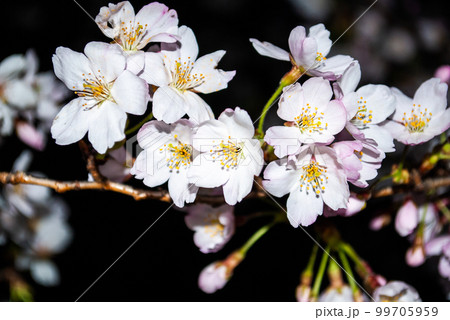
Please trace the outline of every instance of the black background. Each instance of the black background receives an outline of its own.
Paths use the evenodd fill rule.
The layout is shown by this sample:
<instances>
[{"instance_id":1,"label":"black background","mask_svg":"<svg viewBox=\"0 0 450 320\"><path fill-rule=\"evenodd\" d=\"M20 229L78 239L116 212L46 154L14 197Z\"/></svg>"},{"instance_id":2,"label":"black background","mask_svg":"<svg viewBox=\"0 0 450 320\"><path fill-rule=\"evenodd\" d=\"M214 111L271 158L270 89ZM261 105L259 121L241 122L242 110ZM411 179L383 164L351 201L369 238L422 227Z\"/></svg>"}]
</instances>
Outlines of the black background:
<instances>
[{"instance_id":1,"label":"black background","mask_svg":"<svg viewBox=\"0 0 450 320\"><path fill-rule=\"evenodd\" d=\"M213 295L204 294L196 287L199 271L212 261L224 258L230 252L244 243L249 236L266 222L263 218L244 225L221 252L207 255L200 253L193 243L191 231L185 226L182 212L171 209L125 254L121 257L83 297L80 301L294 301L300 273L305 266L312 246L312 241L302 230L283 225L275 227L251 249L246 259L236 270L232 279L224 289ZM237 75L229 84L228 89L203 97L213 108L217 116L224 108L239 106L247 109L254 120L258 117L258 112L275 89L280 78L290 68L287 63L259 56L247 40L251 37L268 41L287 49L287 40L290 30L298 25L310 26L323 21L330 30L334 40L370 5L372 1L331 1L334 5L331 14L324 20L309 19L296 10L290 1L195 0L197 1L165 1L165 5L177 10L181 25L185 24L194 30L200 49L200 56L223 48L227 53L219 65L223 70L237 70ZM54 289L34 285L35 299L39 301L75 301L170 205L152 201L135 202L129 197L107 192L81 191L61 195L71 206L70 222L75 232L74 242L66 251L54 258L60 268L62 277L61 285ZM88 15L72 0L59 1L13 1L3 4L0 60L14 53L23 53L29 48L34 48L40 59L40 71L52 70L51 57L57 46L65 46L80 52L89 41L108 41ZM370 202L369 208L352 218L333 218L342 234L371 265L375 271L392 280L404 280L417 288L423 299L428 301L445 299L437 269L437 259L432 259L418 269L405 266L404 255L409 245L408 240L398 237L392 225L379 232L370 231L367 226L373 214L390 209L386 199ZM388 62L384 80L387 85L399 87L411 96L418 84L431 77L435 69L448 61L448 44L432 53L418 49L414 59L405 63ZM77 145L56 146L51 139L44 153L36 152L31 170L44 172L47 176L62 180L86 179L86 171ZM417 19L422 16L442 21L448 31L445 11L440 8L438 1L380 1L374 6L386 16L389 26L402 26L417 38ZM13 137L6 140L0 151L0 170L9 170L13 161L25 146ZM347 53L358 59L363 59L352 53L354 33L352 28L332 50L332 54ZM236 211L240 216L268 205L248 200L237 206ZM93 18L107 1L80 1L79 3ZM147 1L131 1L137 12ZM364 17L354 27L364 28ZM308 232L314 234L313 228L306 228ZM371 82L370 78L363 78L363 82ZM133 185L143 186L138 180ZM7 292L2 291L2 297L7 297Z\"/></svg>"}]
</instances>

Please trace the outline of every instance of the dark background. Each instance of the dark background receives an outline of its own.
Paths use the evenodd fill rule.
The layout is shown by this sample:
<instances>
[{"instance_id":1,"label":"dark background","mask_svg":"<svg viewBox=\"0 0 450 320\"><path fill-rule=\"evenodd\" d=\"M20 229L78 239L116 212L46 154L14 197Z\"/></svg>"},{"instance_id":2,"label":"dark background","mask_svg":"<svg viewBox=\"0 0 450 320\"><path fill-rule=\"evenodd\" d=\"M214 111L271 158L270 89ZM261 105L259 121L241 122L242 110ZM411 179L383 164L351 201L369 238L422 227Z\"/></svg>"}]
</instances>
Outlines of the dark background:
<instances>
[{"instance_id":1,"label":"dark background","mask_svg":"<svg viewBox=\"0 0 450 320\"><path fill-rule=\"evenodd\" d=\"M305 266L313 243L301 230L285 225L275 227L251 249L246 259L236 270L232 279L224 289L212 295L203 294L196 286L199 271L212 261L225 258L232 250L239 247L265 222L263 217L243 226L221 252L207 255L200 253L192 241L192 232L185 226L182 212L171 209L82 297L81 301L294 301L300 273ZM290 68L287 63L259 56L247 40L251 37L270 42L286 49L289 32L297 25L309 26L322 22L331 30L331 39L335 40L373 1L318 1L326 4L324 13L314 14L290 1L197 0L193 1L163 1L168 7L177 10L180 22L192 28L197 37L201 55L221 49L228 51L219 66L225 70L238 70L228 89L204 97L218 115L224 108L239 106L247 109L254 120L258 117L258 112L275 89L280 78ZM440 7L440 1L380 1L340 39L332 49L330 56L339 53L349 54L360 61L363 74L362 84L370 82L396 86L411 96L420 83L431 77L438 66L448 63L449 52L447 12ZM61 271L62 284L55 288L33 287L37 301L75 301L170 205L152 201L135 202L129 197L107 192L81 191L61 195L71 206L70 222L75 232L74 242L66 251L54 258ZM84 11L71 0L59 1L10 1L3 10L1 60L14 53L23 53L29 48L34 48L39 56L41 71L52 70L51 57L57 46L65 46L80 52L89 41L109 41ZM369 202L369 208L352 218L333 218L342 234L371 265L374 270L391 280L403 280L415 286L425 301L445 300L442 282L437 272L437 259L432 259L419 268L408 268L403 259L410 242L396 234L392 225L379 232L370 231L367 226L372 215L391 209L386 199ZM86 171L77 145L59 146L50 141L44 153L36 152L31 170L44 172L49 177L62 180L86 179ZM25 146L15 137L6 140L0 151L0 170L7 171ZM80 1L79 3L93 18L107 1ZM242 215L256 211L262 204L248 200L236 207L237 214ZM399 30L411 41L405 43L387 39ZM431 21L437 31L423 35L426 21ZM148 1L131 1L136 12ZM273 109L267 120L267 124L277 121ZM434 46L426 42L438 32ZM374 34L371 30L378 28L382 31ZM143 186L138 180L133 185Z\"/></svg>"}]
</instances>

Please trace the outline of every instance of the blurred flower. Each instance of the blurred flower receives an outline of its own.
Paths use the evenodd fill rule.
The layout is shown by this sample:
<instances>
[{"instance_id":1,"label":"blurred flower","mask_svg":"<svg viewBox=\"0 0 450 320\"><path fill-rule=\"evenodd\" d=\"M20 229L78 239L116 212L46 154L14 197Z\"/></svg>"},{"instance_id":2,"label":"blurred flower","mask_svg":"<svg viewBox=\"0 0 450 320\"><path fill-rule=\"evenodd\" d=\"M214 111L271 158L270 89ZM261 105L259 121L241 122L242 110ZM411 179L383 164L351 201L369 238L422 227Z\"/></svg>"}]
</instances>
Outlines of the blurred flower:
<instances>
[{"instance_id":1,"label":"blurred flower","mask_svg":"<svg viewBox=\"0 0 450 320\"><path fill-rule=\"evenodd\" d=\"M422 301L417 291L411 286L401 281L389 281L386 285L376 288L373 293L373 297L376 302L420 302Z\"/></svg>"},{"instance_id":2,"label":"blurred flower","mask_svg":"<svg viewBox=\"0 0 450 320\"><path fill-rule=\"evenodd\" d=\"M450 280L450 235L442 235L444 236L437 237L429 241L425 246L425 251L427 256L441 255L439 262L438 269L441 276L449 280Z\"/></svg>"},{"instance_id":3,"label":"blurred flower","mask_svg":"<svg viewBox=\"0 0 450 320\"><path fill-rule=\"evenodd\" d=\"M353 294L351 289L348 285L344 285L338 288L333 288L331 287L326 289L325 291L320 294L318 301L321 302L353 302L354 300Z\"/></svg>"},{"instance_id":4,"label":"blurred flower","mask_svg":"<svg viewBox=\"0 0 450 320\"><path fill-rule=\"evenodd\" d=\"M439 78L441 82L449 84L450 82L450 65L444 65L440 67L435 71L434 77Z\"/></svg>"},{"instance_id":5,"label":"blurred flower","mask_svg":"<svg viewBox=\"0 0 450 320\"><path fill-rule=\"evenodd\" d=\"M228 82L232 80L236 72L216 69L217 65L226 52L221 50L208 54L197 59L199 49L194 33L189 27L180 26L179 33L181 47L174 49L173 45L161 44L162 51L157 53L151 52L145 54L145 72L140 76L150 84L158 87L153 96L153 114L155 118L171 124L187 114L191 120L197 124L207 120L214 119L214 115L210 107L197 93L212 93L227 88Z\"/></svg>"},{"instance_id":6,"label":"blurred flower","mask_svg":"<svg viewBox=\"0 0 450 320\"><path fill-rule=\"evenodd\" d=\"M216 208L206 204L196 204L187 208L188 213L185 217L186 224L191 230L195 231L194 238L194 242L201 252L206 253L218 252L230 239L234 233L235 227L234 207L225 204Z\"/></svg>"},{"instance_id":7,"label":"blurred flower","mask_svg":"<svg viewBox=\"0 0 450 320\"><path fill-rule=\"evenodd\" d=\"M395 227L397 232L403 237L408 235L412 233L417 226L419 222L419 215L417 207L412 200L407 200L401 207L398 211L396 216L395 223Z\"/></svg>"},{"instance_id":8,"label":"blurred flower","mask_svg":"<svg viewBox=\"0 0 450 320\"><path fill-rule=\"evenodd\" d=\"M413 38L410 33L405 30L396 28L390 30L384 37L383 42L382 51L381 51L385 58L392 61L396 63L406 63L414 57L416 53L416 44Z\"/></svg>"},{"instance_id":9,"label":"blurred flower","mask_svg":"<svg viewBox=\"0 0 450 320\"><path fill-rule=\"evenodd\" d=\"M445 131L450 127L450 109L446 109L447 105L447 92L448 86L437 78L433 78L424 82L418 89L415 94L413 100L395 88L391 89L397 101L396 109L392 117L392 120L383 125L392 135L395 139L406 145L417 145L428 141Z\"/></svg>"},{"instance_id":10,"label":"blurred flower","mask_svg":"<svg viewBox=\"0 0 450 320\"><path fill-rule=\"evenodd\" d=\"M366 201L359 198L356 193L352 192L350 194L346 209L339 209L335 211L332 210L327 206L324 207L324 216L329 217L335 216L338 215L346 217L348 217L352 216L361 211L366 207Z\"/></svg>"},{"instance_id":11,"label":"blurred flower","mask_svg":"<svg viewBox=\"0 0 450 320\"><path fill-rule=\"evenodd\" d=\"M130 176L130 170L131 168L127 166L127 158L130 157L124 146L109 152L105 163L98 166L98 169L101 175L107 178L112 181L123 182L127 180Z\"/></svg>"},{"instance_id":12,"label":"blurred flower","mask_svg":"<svg viewBox=\"0 0 450 320\"><path fill-rule=\"evenodd\" d=\"M376 231L380 230L386 226L390 224L391 220L391 215L386 213L374 217L370 222L369 227L369 228L374 231Z\"/></svg>"}]
</instances>

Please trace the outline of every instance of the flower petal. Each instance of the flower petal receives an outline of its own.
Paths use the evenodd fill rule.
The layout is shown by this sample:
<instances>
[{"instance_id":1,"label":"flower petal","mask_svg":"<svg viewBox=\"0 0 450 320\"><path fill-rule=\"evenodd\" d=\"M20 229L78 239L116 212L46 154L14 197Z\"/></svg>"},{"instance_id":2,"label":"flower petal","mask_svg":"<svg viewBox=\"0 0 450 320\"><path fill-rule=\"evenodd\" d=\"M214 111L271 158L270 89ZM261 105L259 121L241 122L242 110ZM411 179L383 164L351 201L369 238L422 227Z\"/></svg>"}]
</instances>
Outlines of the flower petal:
<instances>
[{"instance_id":1,"label":"flower petal","mask_svg":"<svg viewBox=\"0 0 450 320\"><path fill-rule=\"evenodd\" d=\"M143 71L139 76L148 83L160 87L168 85L170 82L170 76L166 67L164 63L164 59L160 53L149 52L145 52L145 67Z\"/></svg>"},{"instance_id":2,"label":"flower petal","mask_svg":"<svg viewBox=\"0 0 450 320\"><path fill-rule=\"evenodd\" d=\"M55 74L69 89L74 90L82 90L84 82L83 80L91 71L91 69L88 58L84 54L76 52L68 48L62 47L58 47L55 53L52 58L54 69Z\"/></svg>"},{"instance_id":3,"label":"flower petal","mask_svg":"<svg viewBox=\"0 0 450 320\"><path fill-rule=\"evenodd\" d=\"M424 108L427 108L427 111L436 114L444 110L447 106L447 96L448 86L446 83L442 83L439 78L432 78L421 84L421 85L417 90L414 96L413 101L415 105L420 105Z\"/></svg>"},{"instance_id":4,"label":"flower petal","mask_svg":"<svg viewBox=\"0 0 450 320\"><path fill-rule=\"evenodd\" d=\"M111 90L111 94L116 102L125 112L136 115L140 115L144 114L147 109L147 105L150 98L148 91L148 86L146 82L131 72L126 69L116 80Z\"/></svg>"},{"instance_id":5,"label":"flower petal","mask_svg":"<svg viewBox=\"0 0 450 320\"><path fill-rule=\"evenodd\" d=\"M193 92L189 91L184 91L183 95L187 108L187 114L192 122L199 124L205 121L209 120L214 119L214 114L211 108L200 96Z\"/></svg>"},{"instance_id":6,"label":"flower petal","mask_svg":"<svg viewBox=\"0 0 450 320\"><path fill-rule=\"evenodd\" d=\"M153 114L156 119L161 120L167 123L172 123L180 119L187 111L188 106L185 101L181 93L174 89L168 86L162 86L155 91L153 98Z\"/></svg>"},{"instance_id":7,"label":"flower petal","mask_svg":"<svg viewBox=\"0 0 450 320\"><path fill-rule=\"evenodd\" d=\"M78 141L82 139L88 130L90 112L83 109L81 105L85 102L83 98L78 98L71 101L65 106L62 109L54 119L51 129L52 136L56 141L57 144L62 145L67 145Z\"/></svg>"},{"instance_id":8,"label":"flower petal","mask_svg":"<svg viewBox=\"0 0 450 320\"><path fill-rule=\"evenodd\" d=\"M299 173L292 168L286 167L286 159L282 160L277 160L269 163L264 172L264 176L263 185L266 190L270 193L277 197L281 197L290 192L294 189L299 182Z\"/></svg>"},{"instance_id":9,"label":"flower petal","mask_svg":"<svg viewBox=\"0 0 450 320\"><path fill-rule=\"evenodd\" d=\"M249 115L246 110L236 107L234 110L229 108L224 110L219 117L218 120L226 125L228 129L229 133L233 138L244 139L248 139L252 138L254 134L254 130L253 123Z\"/></svg>"},{"instance_id":10,"label":"flower petal","mask_svg":"<svg viewBox=\"0 0 450 320\"><path fill-rule=\"evenodd\" d=\"M292 226L296 228L300 225L307 227L316 221L317 217L323 213L323 202L321 197L311 192L301 191L299 187L290 192L286 205L287 207L287 215L288 219Z\"/></svg>"},{"instance_id":11,"label":"flower petal","mask_svg":"<svg viewBox=\"0 0 450 320\"><path fill-rule=\"evenodd\" d=\"M288 61L290 60L289 55L289 53L285 50L278 47L268 42L260 42L259 40L252 38L249 39L253 46L256 51L261 55L280 60L284 61Z\"/></svg>"},{"instance_id":12,"label":"flower petal","mask_svg":"<svg viewBox=\"0 0 450 320\"><path fill-rule=\"evenodd\" d=\"M125 69L127 60L123 54L122 50L119 45L115 44L111 44L100 42L90 42L84 47L84 52L90 61L90 65L93 72L100 78L104 77L104 79L108 82L115 80Z\"/></svg>"}]
</instances>

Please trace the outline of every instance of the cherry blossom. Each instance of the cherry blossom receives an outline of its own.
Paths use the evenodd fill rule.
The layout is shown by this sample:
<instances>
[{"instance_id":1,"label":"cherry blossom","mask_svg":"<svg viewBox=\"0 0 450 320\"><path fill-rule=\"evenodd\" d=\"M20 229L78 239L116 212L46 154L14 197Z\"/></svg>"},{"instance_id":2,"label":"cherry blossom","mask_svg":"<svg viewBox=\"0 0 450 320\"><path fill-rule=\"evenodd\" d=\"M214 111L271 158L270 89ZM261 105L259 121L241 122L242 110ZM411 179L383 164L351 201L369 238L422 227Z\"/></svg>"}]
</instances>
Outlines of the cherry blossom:
<instances>
[{"instance_id":1,"label":"cherry blossom","mask_svg":"<svg viewBox=\"0 0 450 320\"><path fill-rule=\"evenodd\" d=\"M247 112L236 106L235 110L231 109L227 109L221 114L217 120L209 120L200 124L194 136L194 148L201 152L194 160L189 173L189 180L198 187L211 188L222 186L225 200L229 205L234 205L239 202L251 191L255 175L259 175L263 166L263 153L261 149L260 143L257 139L253 139L254 131L253 124Z\"/></svg>"},{"instance_id":2,"label":"cherry blossom","mask_svg":"<svg viewBox=\"0 0 450 320\"><path fill-rule=\"evenodd\" d=\"M229 280L229 276L227 272L227 267L223 264L219 262L213 262L202 270L199 276L198 283L199 288L206 293L211 294L223 288Z\"/></svg>"},{"instance_id":3,"label":"cherry blossom","mask_svg":"<svg viewBox=\"0 0 450 320\"><path fill-rule=\"evenodd\" d=\"M413 99L409 98L396 88L391 88L392 92L396 99L396 108L395 112L392 116L392 120L383 125L392 135L397 140L406 145L417 145L428 141L445 131L450 127L450 109L446 109L447 105L447 95L448 85L442 82L437 78L431 78L423 83L416 92Z\"/></svg>"},{"instance_id":4,"label":"cherry blossom","mask_svg":"<svg viewBox=\"0 0 450 320\"><path fill-rule=\"evenodd\" d=\"M427 256L441 255L438 266L438 269L441 276L449 280L450 280L450 235L443 235L438 237L437 237L428 242L425 246L425 251Z\"/></svg>"},{"instance_id":5,"label":"cherry blossom","mask_svg":"<svg viewBox=\"0 0 450 320\"><path fill-rule=\"evenodd\" d=\"M304 72L312 76L321 76L330 80L336 80L344 71L353 60L350 56L338 55L330 58L326 58L332 46L332 42L330 39L330 33L323 24L318 24L310 27L308 37L306 34L306 29L302 26L298 26L291 31L289 38L289 45L290 53L268 42L261 42L255 39L251 38L252 45L259 54L280 60L286 61L290 61Z\"/></svg>"},{"instance_id":6,"label":"cherry blossom","mask_svg":"<svg viewBox=\"0 0 450 320\"><path fill-rule=\"evenodd\" d=\"M169 123L175 122L186 114L197 124L215 117L209 105L196 93L210 93L227 88L227 84L235 76L235 71L226 72L215 68L226 52L223 50L219 50L201 57L197 59L199 49L193 30L185 26L181 26L178 33L180 40L181 47L174 49L173 45L167 44L161 44L162 51L155 53L151 52L145 54L145 69L141 77L150 84L158 87L153 96L153 113L156 119Z\"/></svg>"},{"instance_id":7,"label":"cherry blossom","mask_svg":"<svg viewBox=\"0 0 450 320\"><path fill-rule=\"evenodd\" d=\"M51 133L57 144L66 145L79 141L88 131L88 139L99 153L104 153L117 142L125 138L124 131L128 113L138 115L144 114L149 100L148 87L144 80L125 69L126 59L118 45L113 45L97 42L92 42L87 44L84 50L85 54L75 52L70 49L62 47L57 48L56 53L53 57L53 62L56 76L64 82L69 89L74 90L79 97L68 103L58 114L53 122Z\"/></svg>"},{"instance_id":8,"label":"cherry blossom","mask_svg":"<svg viewBox=\"0 0 450 320\"><path fill-rule=\"evenodd\" d=\"M170 195L176 206L183 207L185 202L192 203L195 199L198 188L188 181L188 176L194 151L192 144L192 132L193 124L188 120L182 119L172 124L167 124L161 121L154 120L146 123L140 130L138 134L138 140L140 147L144 149L138 156L133 167L129 171L138 179L143 179L143 183L150 187L158 186L168 181L168 190Z\"/></svg>"},{"instance_id":9,"label":"cherry blossom","mask_svg":"<svg viewBox=\"0 0 450 320\"><path fill-rule=\"evenodd\" d=\"M310 144L315 143L330 144L334 139L334 135L340 132L344 127L346 123L346 111L343 105L338 101L334 100L330 101L333 93L329 81L317 77L307 80L302 86L298 83L294 84L284 91L280 99L279 106L277 112L280 118L287 121L284 126L273 126L268 129L264 138L266 142L275 147L275 153L279 158L298 153L300 146L305 143Z\"/></svg>"},{"instance_id":10,"label":"cherry blossom","mask_svg":"<svg viewBox=\"0 0 450 320\"><path fill-rule=\"evenodd\" d=\"M185 222L189 229L195 231L194 238L194 242L199 248L202 253L210 253L219 251L227 243L234 233L235 229L234 216L234 207L225 204L216 208L206 204L198 204L187 207L188 214L185 218Z\"/></svg>"},{"instance_id":11,"label":"cherry blossom","mask_svg":"<svg viewBox=\"0 0 450 320\"><path fill-rule=\"evenodd\" d=\"M350 193L343 167L338 161L335 151L329 147L323 146L304 146L298 155L269 163L264 172L264 178L263 185L266 190L275 196L281 197L288 193L289 195L287 202L287 215L290 222L294 227L311 225L323 212L324 204L335 211L342 208L346 209Z\"/></svg>"},{"instance_id":12,"label":"cherry blossom","mask_svg":"<svg viewBox=\"0 0 450 320\"><path fill-rule=\"evenodd\" d=\"M386 285L378 287L373 293L373 297L376 302L420 302L422 301L416 289L404 282L400 281L389 281Z\"/></svg>"},{"instance_id":13,"label":"cherry blossom","mask_svg":"<svg viewBox=\"0 0 450 320\"><path fill-rule=\"evenodd\" d=\"M133 7L127 0L116 4L111 3L106 7L102 7L95 20L101 31L108 37L112 39L123 48L126 52L132 52L143 49L149 42L165 42L172 43L178 41L175 35L178 23L178 19L176 11L172 9L170 10L163 4L157 2L153 2L141 8L141 9L136 15Z\"/></svg>"}]
</instances>

